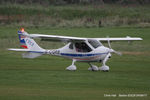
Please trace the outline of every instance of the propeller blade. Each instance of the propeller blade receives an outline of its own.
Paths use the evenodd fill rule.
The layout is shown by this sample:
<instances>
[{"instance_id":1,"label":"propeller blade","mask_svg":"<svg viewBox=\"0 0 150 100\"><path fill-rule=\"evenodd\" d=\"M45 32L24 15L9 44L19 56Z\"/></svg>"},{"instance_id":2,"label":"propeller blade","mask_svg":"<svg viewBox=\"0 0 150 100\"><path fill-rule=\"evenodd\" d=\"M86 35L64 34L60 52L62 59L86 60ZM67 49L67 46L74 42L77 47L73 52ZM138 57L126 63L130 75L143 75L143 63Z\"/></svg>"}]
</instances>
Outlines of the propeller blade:
<instances>
[{"instance_id":1,"label":"propeller blade","mask_svg":"<svg viewBox=\"0 0 150 100\"><path fill-rule=\"evenodd\" d=\"M122 53L117 51L115 51L113 52L120 56L122 55Z\"/></svg>"},{"instance_id":2,"label":"propeller blade","mask_svg":"<svg viewBox=\"0 0 150 100\"><path fill-rule=\"evenodd\" d=\"M108 45L110 49L112 49L111 46L110 41L108 36L107 35Z\"/></svg>"},{"instance_id":3,"label":"propeller blade","mask_svg":"<svg viewBox=\"0 0 150 100\"><path fill-rule=\"evenodd\" d=\"M112 53L116 53L116 54L121 56L122 54L123 53L113 50L115 49L110 49L110 51L108 52Z\"/></svg>"},{"instance_id":4,"label":"propeller blade","mask_svg":"<svg viewBox=\"0 0 150 100\"><path fill-rule=\"evenodd\" d=\"M113 49L112 49L109 38L107 35L108 45L110 49L110 51L108 52L112 53L116 53L116 54L121 56L123 54L120 52L116 51Z\"/></svg>"}]
</instances>

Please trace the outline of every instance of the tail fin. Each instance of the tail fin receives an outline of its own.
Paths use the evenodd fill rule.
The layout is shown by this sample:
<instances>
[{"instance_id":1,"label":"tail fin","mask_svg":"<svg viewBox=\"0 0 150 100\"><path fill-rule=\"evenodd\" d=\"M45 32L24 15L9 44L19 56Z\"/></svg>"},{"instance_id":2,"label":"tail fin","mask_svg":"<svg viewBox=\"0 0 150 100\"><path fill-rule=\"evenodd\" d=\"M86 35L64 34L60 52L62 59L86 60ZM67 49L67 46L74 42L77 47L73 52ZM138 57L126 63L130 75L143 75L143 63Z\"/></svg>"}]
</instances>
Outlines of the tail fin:
<instances>
[{"instance_id":1,"label":"tail fin","mask_svg":"<svg viewBox=\"0 0 150 100\"><path fill-rule=\"evenodd\" d=\"M22 27L21 31L18 31L18 34L20 42L21 47L26 48L24 49L28 49L32 51L40 51L43 50L41 51L45 50L39 46L34 40L27 36L29 35L27 32L26 33Z\"/></svg>"},{"instance_id":2,"label":"tail fin","mask_svg":"<svg viewBox=\"0 0 150 100\"><path fill-rule=\"evenodd\" d=\"M7 50L18 51L22 51L27 52L22 54L23 58L35 58L42 55L43 53L44 55L45 49L41 48L34 40L30 38L28 33L24 31L23 27L20 32L19 30L18 33L18 34L20 42L21 47L25 48L23 49L17 49L11 48Z\"/></svg>"}]
</instances>

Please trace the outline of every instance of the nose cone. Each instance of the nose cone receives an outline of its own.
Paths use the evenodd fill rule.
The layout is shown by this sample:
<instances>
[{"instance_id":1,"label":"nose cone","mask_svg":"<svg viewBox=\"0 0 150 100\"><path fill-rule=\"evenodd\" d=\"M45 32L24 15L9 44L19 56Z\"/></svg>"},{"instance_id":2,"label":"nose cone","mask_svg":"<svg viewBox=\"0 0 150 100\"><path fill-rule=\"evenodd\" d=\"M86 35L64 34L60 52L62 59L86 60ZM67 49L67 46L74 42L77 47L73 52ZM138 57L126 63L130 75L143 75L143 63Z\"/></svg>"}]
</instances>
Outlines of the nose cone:
<instances>
[{"instance_id":1,"label":"nose cone","mask_svg":"<svg viewBox=\"0 0 150 100\"><path fill-rule=\"evenodd\" d=\"M103 47L105 52L110 52L110 48L106 47Z\"/></svg>"},{"instance_id":2,"label":"nose cone","mask_svg":"<svg viewBox=\"0 0 150 100\"><path fill-rule=\"evenodd\" d=\"M111 53L115 51L113 49L109 49L110 54Z\"/></svg>"},{"instance_id":3,"label":"nose cone","mask_svg":"<svg viewBox=\"0 0 150 100\"><path fill-rule=\"evenodd\" d=\"M107 47L103 47L104 52L108 52L111 53L116 52L114 50Z\"/></svg>"},{"instance_id":4,"label":"nose cone","mask_svg":"<svg viewBox=\"0 0 150 100\"><path fill-rule=\"evenodd\" d=\"M97 49L97 53L100 53L101 54L99 59L102 60L106 59L105 58L109 53L109 51L110 49L106 47L102 46L98 48Z\"/></svg>"},{"instance_id":5,"label":"nose cone","mask_svg":"<svg viewBox=\"0 0 150 100\"><path fill-rule=\"evenodd\" d=\"M102 46L98 48L99 51L103 53L107 53L111 50L107 47Z\"/></svg>"}]
</instances>

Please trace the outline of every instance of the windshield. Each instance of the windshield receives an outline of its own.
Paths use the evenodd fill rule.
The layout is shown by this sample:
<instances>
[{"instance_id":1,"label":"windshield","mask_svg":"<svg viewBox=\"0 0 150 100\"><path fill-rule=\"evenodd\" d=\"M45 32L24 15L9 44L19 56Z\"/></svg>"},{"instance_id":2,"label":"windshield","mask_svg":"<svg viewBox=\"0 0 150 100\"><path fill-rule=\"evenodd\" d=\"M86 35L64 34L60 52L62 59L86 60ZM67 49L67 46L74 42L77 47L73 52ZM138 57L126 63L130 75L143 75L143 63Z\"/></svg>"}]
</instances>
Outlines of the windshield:
<instances>
[{"instance_id":1,"label":"windshield","mask_svg":"<svg viewBox=\"0 0 150 100\"><path fill-rule=\"evenodd\" d=\"M88 40L89 43L95 48L100 47L98 46L102 46L102 45L99 41L95 40Z\"/></svg>"}]
</instances>

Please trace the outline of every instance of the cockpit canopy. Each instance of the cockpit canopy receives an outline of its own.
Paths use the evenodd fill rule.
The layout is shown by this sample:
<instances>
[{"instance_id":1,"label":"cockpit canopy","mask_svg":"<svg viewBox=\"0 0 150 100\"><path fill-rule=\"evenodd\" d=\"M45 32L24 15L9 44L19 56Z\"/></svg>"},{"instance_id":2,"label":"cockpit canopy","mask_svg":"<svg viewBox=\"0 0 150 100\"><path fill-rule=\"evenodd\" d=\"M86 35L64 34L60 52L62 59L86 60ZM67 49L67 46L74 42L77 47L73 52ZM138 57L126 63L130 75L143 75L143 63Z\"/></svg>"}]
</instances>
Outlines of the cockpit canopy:
<instances>
[{"instance_id":1,"label":"cockpit canopy","mask_svg":"<svg viewBox=\"0 0 150 100\"><path fill-rule=\"evenodd\" d=\"M100 41L90 39L87 41L91 44L89 45L93 45L91 46L95 48L95 49L103 45L99 42Z\"/></svg>"},{"instance_id":2,"label":"cockpit canopy","mask_svg":"<svg viewBox=\"0 0 150 100\"><path fill-rule=\"evenodd\" d=\"M88 52L92 51L92 50L86 42L77 42L75 43L70 43L69 48L73 50L77 50L75 51L77 52ZM75 48L76 49L74 49L74 48Z\"/></svg>"},{"instance_id":3,"label":"cockpit canopy","mask_svg":"<svg viewBox=\"0 0 150 100\"><path fill-rule=\"evenodd\" d=\"M73 43L70 43L69 48L73 50L73 49L76 50L78 52L88 52L92 51L92 47L95 49L103 45L99 42L100 41L90 39L86 42L87 41ZM75 48L76 49L74 49L74 48Z\"/></svg>"},{"instance_id":4,"label":"cockpit canopy","mask_svg":"<svg viewBox=\"0 0 150 100\"><path fill-rule=\"evenodd\" d=\"M93 50L84 42L79 42L81 43L75 43L75 47L77 52L89 52Z\"/></svg>"}]
</instances>

